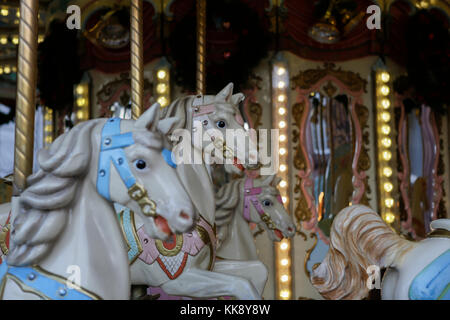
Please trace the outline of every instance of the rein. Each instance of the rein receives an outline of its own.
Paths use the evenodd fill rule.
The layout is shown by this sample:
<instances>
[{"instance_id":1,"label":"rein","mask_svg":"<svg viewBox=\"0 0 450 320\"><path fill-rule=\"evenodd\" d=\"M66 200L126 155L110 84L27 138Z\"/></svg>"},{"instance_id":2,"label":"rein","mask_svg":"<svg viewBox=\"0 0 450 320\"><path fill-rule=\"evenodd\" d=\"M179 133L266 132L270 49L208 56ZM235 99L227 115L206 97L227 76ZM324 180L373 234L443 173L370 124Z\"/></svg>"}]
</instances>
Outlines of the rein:
<instances>
[{"instance_id":1,"label":"rein","mask_svg":"<svg viewBox=\"0 0 450 320\"><path fill-rule=\"evenodd\" d=\"M269 215L265 213L259 200L257 196L262 193L262 187L253 187L253 179L248 177L247 177L245 181L244 188L244 203L243 216L246 221L250 223L250 206L252 203L254 207L264 223L266 224L268 228L272 230L276 229L272 220ZM280 195L278 195L277 199L280 204L282 204L282 200Z\"/></svg>"},{"instance_id":2,"label":"rein","mask_svg":"<svg viewBox=\"0 0 450 320\"><path fill-rule=\"evenodd\" d=\"M156 217L156 203L149 198L147 191L144 186L138 183L131 170L128 164L125 153L124 148L133 145L135 142L132 136L132 132L120 133L120 128L121 118L110 118L105 124L102 130L101 139L101 148L99 156L99 162L97 178L97 190L104 198L111 201L109 192L110 182L110 175L111 161L117 170L121 179L127 188L129 196L138 203L144 215L152 217ZM171 153L168 149L163 149L162 154L166 162L172 167L176 167L171 158Z\"/></svg>"}]
</instances>

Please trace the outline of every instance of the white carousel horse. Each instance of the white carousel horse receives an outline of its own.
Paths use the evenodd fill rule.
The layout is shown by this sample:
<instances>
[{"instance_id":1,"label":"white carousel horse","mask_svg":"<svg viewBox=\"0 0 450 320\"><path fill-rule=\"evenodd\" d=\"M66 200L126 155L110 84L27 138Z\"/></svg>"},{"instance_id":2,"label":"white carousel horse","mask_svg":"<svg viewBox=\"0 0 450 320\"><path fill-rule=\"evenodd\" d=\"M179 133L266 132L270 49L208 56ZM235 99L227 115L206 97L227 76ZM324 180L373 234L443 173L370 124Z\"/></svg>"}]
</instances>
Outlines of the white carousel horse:
<instances>
[{"instance_id":1,"label":"white carousel horse","mask_svg":"<svg viewBox=\"0 0 450 320\"><path fill-rule=\"evenodd\" d=\"M126 244L112 203L119 203L132 209L143 224L146 232L156 238L166 239L171 232L185 232L191 229L195 220L192 205L173 168L170 159L170 152L163 148L163 135L170 129L175 119L159 120L159 105L154 105L137 120L103 119L90 120L80 124L58 138L48 150L42 150L39 155L40 170L28 178L28 187L13 203L12 227L9 254L0 266L1 299L129 299L131 285ZM68 273L78 269L79 283L67 282Z\"/></svg>"},{"instance_id":2,"label":"white carousel horse","mask_svg":"<svg viewBox=\"0 0 450 320\"><path fill-rule=\"evenodd\" d=\"M270 233L274 241L279 241L284 237L292 237L295 233L295 225L283 206L276 186L280 180L274 176L270 176L257 179L235 180L228 184L219 191L219 204L224 206L217 211L220 216L227 215L227 219L231 224L229 237L238 240L226 242L224 254L227 260L221 260L215 261L214 268L210 271L215 258L211 254L212 246L215 241L214 232L209 224L202 218L194 231L180 235L173 235L172 242L165 242L148 237L138 223L133 224L121 223L125 234L133 235L126 240L130 243L139 243L140 251L130 259L132 284L149 284L151 295L160 294L163 298L174 299L183 297L208 298L227 296L233 296L239 299L259 298L264 288L267 278L267 269L257 258L252 235L247 222L263 223ZM242 216L233 212L243 212L244 219L233 219L232 215ZM231 199L231 203L223 200L226 198ZM124 210L124 215L133 214ZM233 258L228 257L235 251Z\"/></svg>"},{"instance_id":3,"label":"white carousel horse","mask_svg":"<svg viewBox=\"0 0 450 320\"><path fill-rule=\"evenodd\" d=\"M373 271L368 267L373 266L387 269L382 281L381 288L382 299L395 300L419 299L424 300L450 300L450 219L435 220L431 224L431 228L435 230L425 239L419 242L409 241L398 235L370 208L360 205L354 205L341 210L334 220L330 236L330 248L325 258L319 266L314 268L311 278L313 284L326 299L362 299L368 295L369 289L367 282L372 282L369 276Z\"/></svg>"},{"instance_id":4,"label":"white carousel horse","mask_svg":"<svg viewBox=\"0 0 450 320\"><path fill-rule=\"evenodd\" d=\"M273 175L256 178L246 177L233 180L222 187L216 195L216 217L218 245L217 256L228 261L237 260L244 266L235 274L247 278L251 278L258 292L262 293L268 276L266 267L259 261L253 236L249 226L250 222L260 225L266 230L271 240L279 242L284 238L290 238L294 236L296 231L296 226L284 206L277 186L281 179ZM216 264L215 271L222 272L222 260Z\"/></svg>"},{"instance_id":5,"label":"white carousel horse","mask_svg":"<svg viewBox=\"0 0 450 320\"><path fill-rule=\"evenodd\" d=\"M171 241L154 240L141 229L139 225L123 225L126 230L136 228L135 238L129 240L141 243L142 253L132 259L131 274L133 284L160 287L169 295L180 295L203 298L232 295L240 299L259 299L260 295L251 283L246 279L214 271L216 239L214 231L215 211L214 187L211 179L208 160L200 163L178 163L177 172L200 215L196 229L192 232L181 235L173 235ZM174 154L176 158L180 149L175 150L180 135L186 143L184 147L201 159L212 157L211 143L220 151L233 160L233 164L225 167L230 172L241 172L244 168L242 164L248 163L254 155L237 143L231 149L223 140L227 129L240 129L251 145L249 134L244 129L238 106L239 102L245 97L241 94L232 95L233 85L229 84L215 96L189 96L175 101L163 111L162 118L176 116L179 120L168 133L169 139L175 143ZM209 139L199 141L195 136L196 131L215 129L219 131L206 133ZM233 269L231 264L222 270ZM256 150L252 144L249 150Z\"/></svg>"}]
</instances>

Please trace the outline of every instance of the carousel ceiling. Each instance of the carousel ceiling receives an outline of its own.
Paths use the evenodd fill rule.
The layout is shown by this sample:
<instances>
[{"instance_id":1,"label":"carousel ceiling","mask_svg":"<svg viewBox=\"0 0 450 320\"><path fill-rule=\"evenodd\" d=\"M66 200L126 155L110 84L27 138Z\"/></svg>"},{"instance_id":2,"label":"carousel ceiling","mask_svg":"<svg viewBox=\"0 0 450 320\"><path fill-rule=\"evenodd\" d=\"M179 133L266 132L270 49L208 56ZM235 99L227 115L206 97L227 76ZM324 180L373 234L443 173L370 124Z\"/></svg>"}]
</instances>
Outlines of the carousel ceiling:
<instances>
[{"instance_id":1,"label":"carousel ceiling","mask_svg":"<svg viewBox=\"0 0 450 320\"><path fill-rule=\"evenodd\" d=\"M449 25L450 3L446 0L265 0L257 1L239 0L257 16L256 22L263 32L269 35L267 50L287 50L299 56L313 60L340 61L353 59L371 55L389 56L401 64L406 64L407 45L405 38L409 18L419 10L426 9L443 22L448 30ZM78 4L82 10L82 30L78 34L77 52L80 58L80 65L83 70L95 68L105 72L121 72L129 69L129 20L128 16L129 0L40 0L40 41L52 33L51 22L57 20L65 20L67 7L72 4ZM195 19L195 0L144 0L144 50L146 63L159 56L166 56L171 60L170 38L188 18ZM231 19L215 15L208 24L207 31L208 64L224 65L224 61L233 61L234 56L239 54L239 44L251 28L235 21L230 25ZM18 42L19 0L0 0L0 76L4 82L15 80L16 60ZM385 15L381 30L370 30L366 27L367 7L373 4L378 4ZM65 47L55 45L51 50L61 50L60 54L64 55ZM186 35L192 35L195 30L186 30ZM194 43L185 50L195 50ZM191 42L195 42L195 35Z\"/></svg>"}]
</instances>

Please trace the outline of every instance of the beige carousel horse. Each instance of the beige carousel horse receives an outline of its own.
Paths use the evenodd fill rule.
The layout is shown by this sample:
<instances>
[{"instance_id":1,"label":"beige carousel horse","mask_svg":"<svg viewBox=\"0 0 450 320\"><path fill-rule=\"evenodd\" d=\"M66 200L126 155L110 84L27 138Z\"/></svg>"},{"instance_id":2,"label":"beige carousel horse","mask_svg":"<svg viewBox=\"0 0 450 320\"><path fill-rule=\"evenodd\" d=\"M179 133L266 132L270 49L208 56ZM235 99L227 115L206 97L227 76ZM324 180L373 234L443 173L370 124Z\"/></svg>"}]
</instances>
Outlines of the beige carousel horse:
<instances>
[{"instance_id":1,"label":"beige carousel horse","mask_svg":"<svg viewBox=\"0 0 450 320\"><path fill-rule=\"evenodd\" d=\"M42 150L39 155L40 170L28 178L28 188L13 202L11 222L10 249L7 258L0 266L0 291L2 299L129 299L131 285L127 250L138 250L134 246L127 248L113 205L119 203L133 210L146 233L155 238L166 239L173 232L185 232L191 229L195 220L192 205L173 168L166 150L163 146L163 136L175 123L174 119L159 120L159 105L154 105L137 120L99 119L83 122L61 136L47 149ZM77 269L78 282L65 280ZM9 210L11 206L2 206L1 211Z\"/></svg>"},{"instance_id":2,"label":"beige carousel horse","mask_svg":"<svg viewBox=\"0 0 450 320\"><path fill-rule=\"evenodd\" d=\"M330 248L325 258L320 265L313 270L311 278L313 284L326 299L361 299L366 297L372 284L372 272L379 268L387 268L381 284L381 291L382 299L391 300L436 300L450 300L450 219L442 219L433 221L430 226L434 231L429 234L427 238L419 242L409 241L398 235L382 220L378 214L368 207L360 205L353 205L342 210L334 219L330 236Z\"/></svg>"},{"instance_id":3,"label":"beige carousel horse","mask_svg":"<svg viewBox=\"0 0 450 320\"><path fill-rule=\"evenodd\" d=\"M232 164L226 164L226 171L240 173L254 155L237 143L233 143L235 148L230 148L224 140L227 129L239 129L251 144L248 133L244 131L243 124L238 105L243 98L242 94L232 94L234 85L230 84L215 96L189 96L175 101L163 111L162 117L175 117L179 120L168 133L169 139L175 143L173 151L175 158L180 154L179 137L183 138L183 153L188 149L195 157L202 159L201 163L177 162L177 171L196 208L200 214L196 229L191 232L180 235L173 235L169 241L156 240L144 232L139 224L131 225L123 224L124 230L136 230L136 237L130 237L129 241L135 241L141 243L141 252L130 260L132 283L138 285L150 285L154 291L158 286L166 294L176 296L180 295L201 298L224 296L234 296L240 299L260 299L260 294L248 279L232 275L233 271L226 271L237 267L220 262L225 266L218 273L215 267L215 259L216 241L214 228L215 220L215 208L214 187L212 183L208 159L214 158L212 144L216 152L225 153L226 157L232 158ZM194 135L206 129L205 134L198 139Z\"/></svg>"},{"instance_id":4,"label":"beige carousel horse","mask_svg":"<svg viewBox=\"0 0 450 320\"><path fill-rule=\"evenodd\" d=\"M277 186L281 179L274 175L269 176L263 176L255 179L248 177L233 180L222 187L216 195L216 217L218 245L217 256L230 262L236 260L243 266L232 271L237 275L251 279L258 291L262 293L268 276L266 267L259 261L253 236L249 226L250 222L260 225L267 231L271 241L280 241L284 238L290 238L295 235L296 227L291 217L286 210L282 202ZM216 264L215 270L221 272L223 261L219 260Z\"/></svg>"}]
</instances>

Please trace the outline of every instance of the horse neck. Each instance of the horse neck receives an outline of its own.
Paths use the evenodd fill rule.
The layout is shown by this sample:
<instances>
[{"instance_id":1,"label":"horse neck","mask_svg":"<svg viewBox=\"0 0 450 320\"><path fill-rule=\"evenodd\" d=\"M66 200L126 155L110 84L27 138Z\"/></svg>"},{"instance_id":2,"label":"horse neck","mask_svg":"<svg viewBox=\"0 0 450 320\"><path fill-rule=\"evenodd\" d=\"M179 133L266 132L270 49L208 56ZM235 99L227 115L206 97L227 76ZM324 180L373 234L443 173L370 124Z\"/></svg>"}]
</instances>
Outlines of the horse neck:
<instances>
[{"instance_id":1,"label":"horse neck","mask_svg":"<svg viewBox=\"0 0 450 320\"><path fill-rule=\"evenodd\" d=\"M258 260L254 238L247 221L243 218L243 210L244 200L242 196L240 197L239 203L234 210L232 219L229 226L229 233L227 238L218 250L217 256L227 259L236 260ZM241 192L240 187L238 192Z\"/></svg>"},{"instance_id":2,"label":"horse neck","mask_svg":"<svg viewBox=\"0 0 450 320\"><path fill-rule=\"evenodd\" d=\"M66 226L59 239L55 244L50 253L44 260L39 263L40 267L47 271L67 278L73 273L74 267L80 271L79 285L104 299L128 299L130 290L129 269L125 243L112 205L103 198L99 196L93 184L87 178L80 185L77 195L73 202L74 206L68 211L69 215Z\"/></svg>"}]
</instances>

